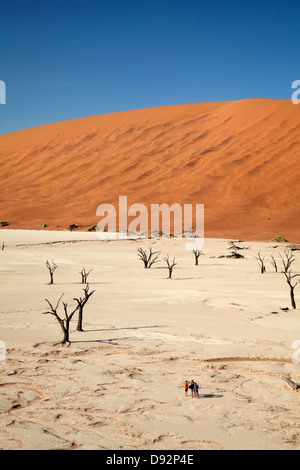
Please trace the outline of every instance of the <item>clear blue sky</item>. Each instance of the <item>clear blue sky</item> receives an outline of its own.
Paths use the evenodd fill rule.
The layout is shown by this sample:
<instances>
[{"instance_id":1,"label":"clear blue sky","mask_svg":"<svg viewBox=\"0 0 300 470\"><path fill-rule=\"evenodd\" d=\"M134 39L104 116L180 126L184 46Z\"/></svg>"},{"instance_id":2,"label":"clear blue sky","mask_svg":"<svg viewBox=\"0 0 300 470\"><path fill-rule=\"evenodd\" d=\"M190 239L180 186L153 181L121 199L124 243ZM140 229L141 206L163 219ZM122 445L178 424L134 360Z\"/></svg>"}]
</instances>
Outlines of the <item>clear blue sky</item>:
<instances>
[{"instance_id":1,"label":"clear blue sky","mask_svg":"<svg viewBox=\"0 0 300 470\"><path fill-rule=\"evenodd\" d=\"M0 79L6 83L6 105L0 104L0 134L48 123L88 116L133 109L176 104L256 98L291 98L291 82L300 79L300 0L241 1L221 0L58 0L0 0Z\"/></svg>"}]
</instances>

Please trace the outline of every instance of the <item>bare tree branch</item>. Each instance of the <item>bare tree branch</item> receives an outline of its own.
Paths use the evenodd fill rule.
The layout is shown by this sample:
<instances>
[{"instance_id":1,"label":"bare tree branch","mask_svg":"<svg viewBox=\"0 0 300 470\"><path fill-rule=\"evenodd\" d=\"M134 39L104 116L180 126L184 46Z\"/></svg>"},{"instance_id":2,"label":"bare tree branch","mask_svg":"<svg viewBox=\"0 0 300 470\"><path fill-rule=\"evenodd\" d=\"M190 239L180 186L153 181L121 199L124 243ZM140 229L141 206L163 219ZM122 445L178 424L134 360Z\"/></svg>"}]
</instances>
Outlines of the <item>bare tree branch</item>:
<instances>
[{"instance_id":1,"label":"bare tree branch","mask_svg":"<svg viewBox=\"0 0 300 470\"><path fill-rule=\"evenodd\" d=\"M78 307L77 307L70 313L68 313L68 304L64 302L63 303L65 318L61 318L58 313L57 311L59 306L60 301L62 298L64 294L62 294L57 303L55 307L54 307L48 299L45 299L50 309L42 313L45 314L50 314L54 316L57 320L59 323L63 333L63 337L62 344L69 343L70 343L69 337L69 333L70 323L72 318L76 311L77 311Z\"/></svg>"},{"instance_id":2,"label":"bare tree branch","mask_svg":"<svg viewBox=\"0 0 300 470\"><path fill-rule=\"evenodd\" d=\"M160 251L153 252L152 247L149 248L149 252L148 256L145 249L144 251L141 247L139 248L138 249L138 257L143 261L145 270L146 269L151 268L151 267L154 263L159 262L159 259Z\"/></svg>"},{"instance_id":3,"label":"bare tree branch","mask_svg":"<svg viewBox=\"0 0 300 470\"><path fill-rule=\"evenodd\" d=\"M203 255L204 257L205 255L202 251L198 249L194 249L193 251L195 258L195 265L198 265L198 261L199 257Z\"/></svg>"},{"instance_id":4,"label":"bare tree branch","mask_svg":"<svg viewBox=\"0 0 300 470\"><path fill-rule=\"evenodd\" d=\"M88 276L93 269L89 270L91 271L86 272L85 267L81 270L81 272L80 273L82 278L82 282L83 284L87 284L87 280Z\"/></svg>"},{"instance_id":5,"label":"bare tree branch","mask_svg":"<svg viewBox=\"0 0 300 470\"><path fill-rule=\"evenodd\" d=\"M271 259L272 259L271 263L274 267L275 268L275 272L279 272L278 271L277 263L274 257L272 256L274 255L271 255Z\"/></svg>"},{"instance_id":6,"label":"bare tree branch","mask_svg":"<svg viewBox=\"0 0 300 470\"><path fill-rule=\"evenodd\" d=\"M58 267L52 260L52 265L50 264L48 260L46 262L46 267L48 268L50 275L50 283L48 284L53 284L53 276L54 272L57 268Z\"/></svg>"},{"instance_id":7,"label":"bare tree branch","mask_svg":"<svg viewBox=\"0 0 300 470\"><path fill-rule=\"evenodd\" d=\"M285 382L287 382L287 383L293 390L297 390L300 389L300 384L297 383L291 380L290 377L282 377Z\"/></svg>"},{"instance_id":8,"label":"bare tree branch","mask_svg":"<svg viewBox=\"0 0 300 470\"><path fill-rule=\"evenodd\" d=\"M229 249L240 250L247 249L247 247L241 247L237 245L236 245L234 241L230 241L229 244L228 250Z\"/></svg>"},{"instance_id":9,"label":"bare tree branch","mask_svg":"<svg viewBox=\"0 0 300 470\"><path fill-rule=\"evenodd\" d=\"M290 295L291 305L293 309L296 309L296 304L295 300L294 289L298 283L297 281L294 285L292 282L293 278L300 277L299 273L292 274L291 267L292 264L295 260L294 255L287 250L285 250L284 255L284 257L280 255L283 265L283 270L282 272L285 276L290 289Z\"/></svg>"},{"instance_id":10,"label":"bare tree branch","mask_svg":"<svg viewBox=\"0 0 300 470\"><path fill-rule=\"evenodd\" d=\"M77 308L79 312L78 316L77 331L83 331L82 322L83 324L83 309L86 304L95 291L96 290L89 292L89 286L87 283L87 285L84 289L84 298L74 298L73 301L74 299L77 303Z\"/></svg>"},{"instance_id":11,"label":"bare tree branch","mask_svg":"<svg viewBox=\"0 0 300 470\"><path fill-rule=\"evenodd\" d=\"M284 255L283 257L280 252L279 255L280 255L283 265L283 271L281 272L288 272L292 264L295 260L293 253L292 253L287 250L284 251Z\"/></svg>"},{"instance_id":12,"label":"bare tree branch","mask_svg":"<svg viewBox=\"0 0 300 470\"><path fill-rule=\"evenodd\" d=\"M266 271L266 269L264 263L264 257L262 258L260 254L260 251L259 251L257 256L255 258L259 260L260 267L261 269L261 273L265 273Z\"/></svg>"},{"instance_id":13,"label":"bare tree branch","mask_svg":"<svg viewBox=\"0 0 300 470\"><path fill-rule=\"evenodd\" d=\"M164 257L164 261L168 264L167 265L169 271L169 275L168 279L171 279L172 277L173 268L174 268L176 264L177 266L177 263L175 263L175 258L173 258L173 262L172 263L169 259L169 255L166 256L168 257Z\"/></svg>"}]
</instances>

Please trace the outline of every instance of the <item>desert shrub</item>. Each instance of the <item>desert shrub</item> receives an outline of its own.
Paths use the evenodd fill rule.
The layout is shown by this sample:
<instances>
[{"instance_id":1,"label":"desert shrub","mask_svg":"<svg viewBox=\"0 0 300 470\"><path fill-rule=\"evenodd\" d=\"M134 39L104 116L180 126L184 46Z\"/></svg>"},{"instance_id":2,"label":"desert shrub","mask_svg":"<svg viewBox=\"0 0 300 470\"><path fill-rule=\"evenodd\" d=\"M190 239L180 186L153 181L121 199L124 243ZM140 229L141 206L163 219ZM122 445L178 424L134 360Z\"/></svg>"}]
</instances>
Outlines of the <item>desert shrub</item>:
<instances>
[{"instance_id":1,"label":"desert shrub","mask_svg":"<svg viewBox=\"0 0 300 470\"><path fill-rule=\"evenodd\" d=\"M96 231L96 229L97 225L93 225L87 228L88 233L89 232L92 231Z\"/></svg>"},{"instance_id":2,"label":"desert shrub","mask_svg":"<svg viewBox=\"0 0 300 470\"><path fill-rule=\"evenodd\" d=\"M288 240L283 237L279 236L275 238L271 241L278 242L287 242Z\"/></svg>"}]
</instances>

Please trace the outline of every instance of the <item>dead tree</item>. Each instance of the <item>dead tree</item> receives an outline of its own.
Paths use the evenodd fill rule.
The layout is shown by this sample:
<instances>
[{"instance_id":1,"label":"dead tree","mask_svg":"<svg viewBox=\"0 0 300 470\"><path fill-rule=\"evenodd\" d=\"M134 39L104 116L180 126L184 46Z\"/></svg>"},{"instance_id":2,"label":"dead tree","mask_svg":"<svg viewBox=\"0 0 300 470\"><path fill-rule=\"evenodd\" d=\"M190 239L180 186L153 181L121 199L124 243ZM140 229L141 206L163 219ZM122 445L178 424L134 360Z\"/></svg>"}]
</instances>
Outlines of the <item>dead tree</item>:
<instances>
[{"instance_id":1,"label":"dead tree","mask_svg":"<svg viewBox=\"0 0 300 470\"><path fill-rule=\"evenodd\" d=\"M239 253L235 250L233 250L230 255L221 255L217 257L220 258L231 258L236 259L245 258L244 256Z\"/></svg>"},{"instance_id":2,"label":"dead tree","mask_svg":"<svg viewBox=\"0 0 300 470\"><path fill-rule=\"evenodd\" d=\"M290 250L293 251L300 251L300 245L298 244L290 244L289 247Z\"/></svg>"},{"instance_id":3,"label":"dead tree","mask_svg":"<svg viewBox=\"0 0 300 470\"><path fill-rule=\"evenodd\" d=\"M229 245L228 249L239 250L248 249L245 247L241 247L237 245L236 245L234 241L231 241L230 240Z\"/></svg>"},{"instance_id":4,"label":"dead tree","mask_svg":"<svg viewBox=\"0 0 300 470\"><path fill-rule=\"evenodd\" d=\"M274 257L272 256L274 255L271 255L271 259L272 259L271 263L274 267L275 268L275 272L279 272L278 271L277 263Z\"/></svg>"},{"instance_id":5,"label":"dead tree","mask_svg":"<svg viewBox=\"0 0 300 470\"><path fill-rule=\"evenodd\" d=\"M81 298L77 299L77 298L72 299L75 300L77 302L78 316L77 331L78 331L82 332L83 330L82 326L83 320L83 309L89 299L93 294L96 291L93 291L89 292L89 286L88 283L84 290L84 298L79 297Z\"/></svg>"},{"instance_id":6,"label":"dead tree","mask_svg":"<svg viewBox=\"0 0 300 470\"><path fill-rule=\"evenodd\" d=\"M53 278L54 272L57 268L58 267L52 260L52 265L50 264L48 260L46 262L46 267L48 268L50 275L50 283L48 284L53 284Z\"/></svg>"},{"instance_id":7,"label":"dead tree","mask_svg":"<svg viewBox=\"0 0 300 470\"><path fill-rule=\"evenodd\" d=\"M80 226L75 224L72 224L66 229L70 231L79 230Z\"/></svg>"},{"instance_id":8,"label":"dead tree","mask_svg":"<svg viewBox=\"0 0 300 470\"><path fill-rule=\"evenodd\" d=\"M90 273L92 270L92 269L89 271L87 273L84 267L80 273L82 277L82 284L87 284L87 278Z\"/></svg>"},{"instance_id":9,"label":"dead tree","mask_svg":"<svg viewBox=\"0 0 300 470\"><path fill-rule=\"evenodd\" d=\"M293 274L291 270L291 266L292 264L295 260L294 256L286 250L285 251L285 258L280 255L282 260L283 265L283 269L282 273L284 273L285 277L290 289L290 295L291 305L293 309L296 309L296 304L295 300L294 291L295 288L298 283L293 284L293 279L297 277L300 277L300 273Z\"/></svg>"},{"instance_id":10,"label":"dead tree","mask_svg":"<svg viewBox=\"0 0 300 470\"><path fill-rule=\"evenodd\" d=\"M260 251L259 251L257 256L255 258L259 260L260 267L261 269L261 273L265 273L266 271L266 269L264 263L264 257L262 258L260 254Z\"/></svg>"},{"instance_id":11,"label":"dead tree","mask_svg":"<svg viewBox=\"0 0 300 470\"><path fill-rule=\"evenodd\" d=\"M288 377L282 377L285 382L287 382L287 383L293 390L298 391L296 390L300 389L300 384L297 383L293 381Z\"/></svg>"},{"instance_id":12,"label":"dead tree","mask_svg":"<svg viewBox=\"0 0 300 470\"><path fill-rule=\"evenodd\" d=\"M55 307L51 304L49 300L45 299L49 306L49 311L48 309L45 313L44 311L43 314L50 314L54 316L59 323L61 328L63 332L63 337L62 344L69 343L70 343L69 336L70 323L72 318L76 311L77 311L78 307L77 307L70 313L68 313L68 304L63 302L63 306L65 318L61 318L58 313L58 309L60 301L64 294L62 294L62 295L59 299Z\"/></svg>"},{"instance_id":13,"label":"dead tree","mask_svg":"<svg viewBox=\"0 0 300 470\"><path fill-rule=\"evenodd\" d=\"M205 256L203 252L202 251L198 249L194 249L193 251L195 258L195 265L198 265L198 260L201 255Z\"/></svg>"},{"instance_id":14,"label":"dead tree","mask_svg":"<svg viewBox=\"0 0 300 470\"><path fill-rule=\"evenodd\" d=\"M168 257L164 257L164 261L168 264L167 265L169 272L168 280L169 279L173 278L172 277L173 268L174 268L176 264L177 266L177 263L175 263L175 258L173 258L173 262L170 262L169 257L169 255L166 256Z\"/></svg>"},{"instance_id":15,"label":"dead tree","mask_svg":"<svg viewBox=\"0 0 300 470\"><path fill-rule=\"evenodd\" d=\"M2 252L4 250L5 246L4 242L3 241L2 248Z\"/></svg>"},{"instance_id":16,"label":"dead tree","mask_svg":"<svg viewBox=\"0 0 300 470\"><path fill-rule=\"evenodd\" d=\"M296 309L296 304L294 294L294 290L298 282L296 282L293 286L292 281L295 277L300 277L300 274L292 274L291 271L287 271L289 272L284 272L286 279L290 289L290 293L291 305L293 309Z\"/></svg>"},{"instance_id":17,"label":"dead tree","mask_svg":"<svg viewBox=\"0 0 300 470\"><path fill-rule=\"evenodd\" d=\"M281 272L285 272L285 273L289 271L293 262L295 261L294 255L287 250L285 250L284 253L284 257L279 253L280 256L283 264L283 271Z\"/></svg>"},{"instance_id":18,"label":"dead tree","mask_svg":"<svg viewBox=\"0 0 300 470\"><path fill-rule=\"evenodd\" d=\"M151 267L154 263L159 262L159 259L160 251L153 252L152 248L150 246L149 250L149 254L146 253L146 250L141 249L143 248L138 248L138 257L143 261L145 270L146 269L151 268Z\"/></svg>"},{"instance_id":19,"label":"dead tree","mask_svg":"<svg viewBox=\"0 0 300 470\"><path fill-rule=\"evenodd\" d=\"M228 258L235 258L233 259L245 258L244 256L239 253L238 253L236 249L235 248L232 252L231 250L231 254L226 256Z\"/></svg>"}]
</instances>

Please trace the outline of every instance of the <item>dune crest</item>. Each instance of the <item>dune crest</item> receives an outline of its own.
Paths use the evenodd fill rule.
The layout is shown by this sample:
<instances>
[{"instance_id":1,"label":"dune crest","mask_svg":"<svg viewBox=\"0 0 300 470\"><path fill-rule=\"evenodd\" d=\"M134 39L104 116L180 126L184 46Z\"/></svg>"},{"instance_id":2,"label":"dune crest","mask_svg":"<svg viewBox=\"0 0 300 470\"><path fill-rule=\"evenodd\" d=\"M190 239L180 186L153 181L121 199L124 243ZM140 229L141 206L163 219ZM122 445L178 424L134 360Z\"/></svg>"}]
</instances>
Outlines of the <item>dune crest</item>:
<instances>
[{"instance_id":1,"label":"dune crest","mask_svg":"<svg viewBox=\"0 0 300 470\"><path fill-rule=\"evenodd\" d=\"M300 241L299 193L300 169L300 109L289 100L250 99L238 101L178 105L136 110L90 117L55 123L0 136L1 219L9 222L9 228L39 229L40 224L47 224L48 229L64 229L73 223L86 227L97 223L96 210L101 203L117 204L120 195L128 195L128 203L142 203L149 207L153 203L205 204L205 237L240 238L251 240L269 240L280 235L295 243Z\"/></svg>"}]
</instances>

